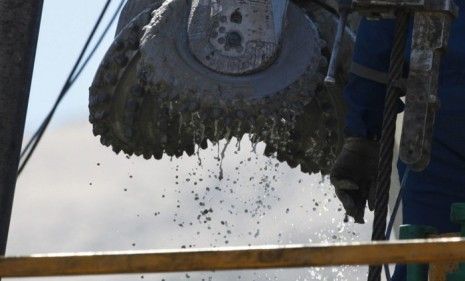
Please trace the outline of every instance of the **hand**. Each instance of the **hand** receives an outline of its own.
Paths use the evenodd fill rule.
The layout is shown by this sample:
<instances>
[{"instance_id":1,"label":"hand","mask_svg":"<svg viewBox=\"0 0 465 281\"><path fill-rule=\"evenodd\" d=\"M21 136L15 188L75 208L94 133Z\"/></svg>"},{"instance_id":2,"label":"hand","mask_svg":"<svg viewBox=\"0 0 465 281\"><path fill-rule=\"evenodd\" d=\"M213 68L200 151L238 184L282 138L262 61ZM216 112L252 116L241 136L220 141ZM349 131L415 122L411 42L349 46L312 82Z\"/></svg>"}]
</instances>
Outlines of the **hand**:
<instances>
[{"instance_id":1,"label":"hand","mask_svg":"<svg viewBox=\"0 0 465 281\"><path fill-rule=\"evenodd\" d=\"M377 141L360 138L356 138L350 137L345 140L342 150L334 165L330 175L330 182L334 185L337 196L343 205L347 215L353 217L356 223L364 223L364 216L367 200L370 211L374 209L376 194L376 184L378 161L379 145Z\"/></svg>"}]
</instances>

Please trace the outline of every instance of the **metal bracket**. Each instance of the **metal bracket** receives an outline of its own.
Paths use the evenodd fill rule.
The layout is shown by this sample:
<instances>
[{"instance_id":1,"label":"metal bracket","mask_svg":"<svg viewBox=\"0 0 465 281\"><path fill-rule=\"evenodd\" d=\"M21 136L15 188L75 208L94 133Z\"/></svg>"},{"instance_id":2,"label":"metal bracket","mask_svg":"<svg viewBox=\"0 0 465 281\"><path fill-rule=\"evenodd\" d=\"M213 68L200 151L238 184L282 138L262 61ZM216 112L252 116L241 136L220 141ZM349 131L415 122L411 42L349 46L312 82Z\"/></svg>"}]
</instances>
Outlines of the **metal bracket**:
<instances>
[{"instance_id":1,"label":"metal bracket","mask_svg":"<svg viewBox=\"0 0 465 281\"><path fill-rule=\"evenodd\" d=\"M430 160L431 147L434 121L439 102L437 96L440 61L448 42L451 23L458 14L458 8L454 0L338 0L345 6L349 5L352 11L356 11L369 19L394 18L399 10L412 14L414 18L410 64L410 69L406 89L406 103L403 129L400 147L400 159L410 166L414 170L422 170L426 168ZM333 74L338 55L336 48L332 55L331 62L326 82L334 84ZM346 13L342 13L338 33L339 38L345 24ZM348 5L346 1L352 1Z\"/></svg>"},{"instance_id":2,"label":"metal bracket","mask_svg":"<svg viewBox=\"0 0 465 281\"><path fill-rule=\"evenodd\" d=\"M439 105L437 94L438 94L438 80L441 58L444 52L448 42L450 26L453 19L451 14L432 12L415 12L413 32L412 49L410 60L410 70L407 83L407 89L404 121L400 147L400 156L401 160L410 165L415 170L423 170L430 162L431 147L435 115Z\"/></svg>"}]
</instances>

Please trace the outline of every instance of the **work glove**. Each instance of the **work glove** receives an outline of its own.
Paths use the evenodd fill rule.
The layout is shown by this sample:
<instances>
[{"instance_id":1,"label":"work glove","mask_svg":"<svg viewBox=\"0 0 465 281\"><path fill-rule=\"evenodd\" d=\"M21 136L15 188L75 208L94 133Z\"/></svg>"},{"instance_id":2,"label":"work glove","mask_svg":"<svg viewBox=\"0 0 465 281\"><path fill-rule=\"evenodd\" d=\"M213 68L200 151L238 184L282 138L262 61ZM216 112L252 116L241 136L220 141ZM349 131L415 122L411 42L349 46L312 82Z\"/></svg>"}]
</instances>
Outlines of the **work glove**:
<instances>
[{"instance_id":1,"label":"work glove","mask_svg":"<svg viewBox=\"0 0 465 281\"><path fill-rule=\"evenodd\" d=\"M350 137L345 140L342 150L337 159L330 174L330 181L335 188L336 194L343 206L347 215L354 218L356 223L364 224L364 215L367 202L370 210L374 210L376 194L376 185L378 161L379 145L377 141L360 138Z\"/></svg>"}]
</instances>

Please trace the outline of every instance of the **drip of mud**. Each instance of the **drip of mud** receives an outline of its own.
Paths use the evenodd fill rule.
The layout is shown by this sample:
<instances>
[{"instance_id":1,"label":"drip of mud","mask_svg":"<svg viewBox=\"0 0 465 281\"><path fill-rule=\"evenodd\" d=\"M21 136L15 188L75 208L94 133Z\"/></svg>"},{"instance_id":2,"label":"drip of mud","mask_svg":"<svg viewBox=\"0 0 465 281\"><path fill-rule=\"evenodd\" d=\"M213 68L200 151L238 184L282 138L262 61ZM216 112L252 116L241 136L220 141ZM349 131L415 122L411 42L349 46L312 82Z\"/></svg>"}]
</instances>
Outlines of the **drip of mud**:
<instances>
[{"instance_id":1,"label":"drip of mud","mask_svg":"<svg viewBox=\"0 0 465 281\"><path fill-rule=\"evenodd\" d=\"M219 180L223 180L224 176L223 163L224 157L225 159L225 154L226 150L229 145L231 141L231 137L230 139L229 137L225 144L223 148L219 157L220 157L219 175Z\"/></svg>"}]
</instances>

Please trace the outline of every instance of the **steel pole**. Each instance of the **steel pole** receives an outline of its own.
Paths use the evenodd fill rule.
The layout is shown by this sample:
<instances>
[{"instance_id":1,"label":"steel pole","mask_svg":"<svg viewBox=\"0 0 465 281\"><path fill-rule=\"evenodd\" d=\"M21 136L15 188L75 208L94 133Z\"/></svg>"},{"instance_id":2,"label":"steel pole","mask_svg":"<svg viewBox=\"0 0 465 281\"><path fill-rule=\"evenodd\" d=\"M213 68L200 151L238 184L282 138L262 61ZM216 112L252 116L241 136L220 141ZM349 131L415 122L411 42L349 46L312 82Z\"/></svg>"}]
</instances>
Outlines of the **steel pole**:
<instances>
[{"instance_id":1,"label":"steel pole","mask_svg":"<svg viewBox=\"0 0 465 281\"><path fill-rule=\"evenodd\" d=\"M43 0L0 0L0 254L5 255L12 208L22 141L34 63L43 4Z\"/></svg>"}]
</instances>

